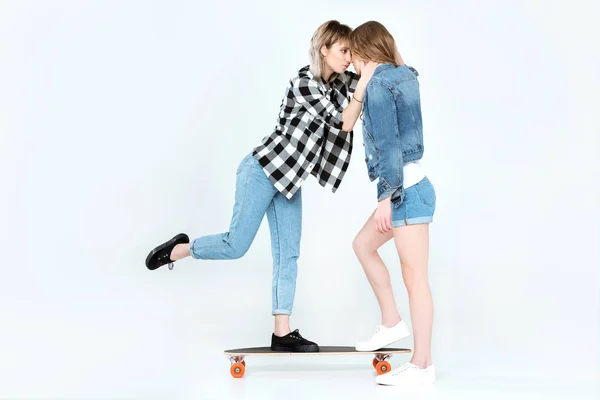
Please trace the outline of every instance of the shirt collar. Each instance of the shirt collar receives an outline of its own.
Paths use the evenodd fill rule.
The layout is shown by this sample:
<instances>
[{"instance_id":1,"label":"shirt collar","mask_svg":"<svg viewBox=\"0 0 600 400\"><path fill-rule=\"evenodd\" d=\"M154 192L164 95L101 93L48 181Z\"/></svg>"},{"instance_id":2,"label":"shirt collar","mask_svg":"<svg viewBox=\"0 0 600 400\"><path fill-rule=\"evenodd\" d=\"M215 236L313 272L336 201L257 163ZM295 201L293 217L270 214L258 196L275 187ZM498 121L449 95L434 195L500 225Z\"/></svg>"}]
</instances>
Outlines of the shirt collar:
<instances>
[{"instance_id":1,"label":"shirt collar","mask_svg":"<svg viewBox=\"0 0 600 400\"><path fill-rule=\"evenodd\" d=\"M334 80L330 82L325 82L321 79L316 79L310 70L309 66L302 68L307 77L314 80L327 91L331 91L331 86L339 87L345 84L349 77L344 73L338 74Z\"/></svg>"},{"instance_id":2,"label":"shirt collar","mask_svg":"<svg viewBox=\"0 0 600 400\"><path fill-rule=\"evenodd\" d=\"M373 74L373 76L375 76L387 70L395 68L397 68L392 64L386 63L388 64L382 64L378 66L375 70Z\"/></svg>"}]
</instances>

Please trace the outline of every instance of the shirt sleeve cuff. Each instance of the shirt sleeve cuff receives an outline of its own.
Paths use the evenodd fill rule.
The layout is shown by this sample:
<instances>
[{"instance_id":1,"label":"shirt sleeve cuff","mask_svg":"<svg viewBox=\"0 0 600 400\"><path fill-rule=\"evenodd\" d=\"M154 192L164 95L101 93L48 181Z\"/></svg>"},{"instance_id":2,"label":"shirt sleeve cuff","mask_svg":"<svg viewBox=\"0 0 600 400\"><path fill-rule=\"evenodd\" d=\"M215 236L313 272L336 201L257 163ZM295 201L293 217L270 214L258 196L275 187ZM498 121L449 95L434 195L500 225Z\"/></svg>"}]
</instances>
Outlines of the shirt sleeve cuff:
<instances>
[{"instance_id":1,"label":"shirt sleeve cuff","mask_svg":"<svg viewBox=\"0 0 600 400\"><path fill-rule=\"evenodd\" d=\"M326 120L325 122L335 128L339 130L342 130L343 124L343 118L342 113L336 110L333 110L332 112L327 115Z\"/></svg>"},{"instance_id":2,"label":"shirt sleeve cuff","mask_svg":"<svg viewBox=\"0 0 600 400\"><path fill-rule=\"evenodd\" d=\"M378 201L381 201L393 196L400 188L401 190L401 186L397 186L399 187L392 187L383 191L378 197Z\"/></svg>"}]
</instances>

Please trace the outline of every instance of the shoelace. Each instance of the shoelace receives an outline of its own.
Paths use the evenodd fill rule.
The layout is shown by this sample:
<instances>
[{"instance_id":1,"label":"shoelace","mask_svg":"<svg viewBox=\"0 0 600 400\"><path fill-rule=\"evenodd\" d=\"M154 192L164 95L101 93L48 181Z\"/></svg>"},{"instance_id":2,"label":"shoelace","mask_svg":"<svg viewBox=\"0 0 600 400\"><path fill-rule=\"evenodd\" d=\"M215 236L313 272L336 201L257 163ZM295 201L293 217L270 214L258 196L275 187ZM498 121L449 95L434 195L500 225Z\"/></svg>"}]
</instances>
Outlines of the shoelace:
<instances>
[{"instance_id":1,"label":"shoelace","mask_svg":"<svg viewBox=\"0 0 600 400\"><path fill-rule=\"evenodd\" d=\"M291 332L290 337L299 340L304 340L304 338L300 335L299 330L293 330L295 331Z\"/></svg>"},{"instance_id":2,"label":"shoelace","mask_svg":"<svg viewBox=\"0 0 600 400\"><path fill-rule=\"evenodd\" d=\"M168 265L169 270L173 270L174 264L171 260L170 262L170 255L166 253L162 255L158 258L158 260L159 264L166 260L169 260Z\"/></svg>"},{"instance_id":3,"label":"shoelace","mask_svg":"<svg viewBox=\"0 0 600 400\"><path fill-rule=\"evenodd\" d=\"M382 326L380 325L378 326L377 326L375 331L371 337L370 340L374 339L377 334L382 330Z\"/></svg>"},{"instance_id":4,"label":"shoelace","mask_svg":"<svg viewBox=\"0 0 600 400\"><path fill-rule=\"evenodd\" d=\"M391 374L392 375L394 376L399 374L409 369L415 369L417 368L413 365L409 364L404 364L403 366L398 369L392 371Z\"/></svg>"}]
</instances>

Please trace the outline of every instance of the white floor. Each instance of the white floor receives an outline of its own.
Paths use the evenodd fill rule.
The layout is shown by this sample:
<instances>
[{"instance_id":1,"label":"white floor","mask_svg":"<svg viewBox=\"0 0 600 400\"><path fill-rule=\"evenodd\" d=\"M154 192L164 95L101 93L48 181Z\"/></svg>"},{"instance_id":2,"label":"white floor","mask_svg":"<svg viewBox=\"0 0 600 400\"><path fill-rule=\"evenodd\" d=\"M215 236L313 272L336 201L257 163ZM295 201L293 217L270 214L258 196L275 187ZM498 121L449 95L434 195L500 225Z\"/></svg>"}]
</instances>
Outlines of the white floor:
<instances>
[{"instance_id":1,"label":"white floor","mask_svg":"<svg viewBox=\"0 0 600 400\"><path fill-rule=\"evenodd\" d=\"M381 386L374 384L375 372L369 365L369 357L341 357L323 358L321 362L315 362L313 357L307 358L272 357L268 358L246 358L246 375L240 379L231 378L228 371L228 361L218 362L211 366L203 366L196 380L189 381L174 392L164 393L156 398L207 399L338 399L445 399L476 400L513 399L517 400L542 399L546 400L561 399L600 399L600 381L513 380L504 380L496 378L474 378L454 376L448 373L438 375L438 383L432 387L409 389Z\"/></svg>"},{"instance_id":2,"label":"white floor","mask_svg":"<svg viewBox=\"0 0 600 400\"><path fill-rule=\"evenodd\" d=\"M539 380L487 378L461 375L438 365L438 382L433 387L407 390L396 387L377 386L374 382L376 374L370 363L370 356L298 357L246 357L246 375L239 379L231 377L229 370L230 364L225 356L197 357L188 351L160 359L158 353L151 353L149 359L129 360L124 358L118 362L106 363L98 357L90 357L85 364L70 363L68 359L52 359L50 364L35 363L39 368L29 369L29 374L17 365L0 376L0 399L163 399L167 400L188 399L275 399L280 400L309 399L442 399L481 400L509 399L513 400L600 399L600 381L560 381L549 379ZM393 366L402 363L404 359L391 360Z\"/></svg>"}]
</instances>

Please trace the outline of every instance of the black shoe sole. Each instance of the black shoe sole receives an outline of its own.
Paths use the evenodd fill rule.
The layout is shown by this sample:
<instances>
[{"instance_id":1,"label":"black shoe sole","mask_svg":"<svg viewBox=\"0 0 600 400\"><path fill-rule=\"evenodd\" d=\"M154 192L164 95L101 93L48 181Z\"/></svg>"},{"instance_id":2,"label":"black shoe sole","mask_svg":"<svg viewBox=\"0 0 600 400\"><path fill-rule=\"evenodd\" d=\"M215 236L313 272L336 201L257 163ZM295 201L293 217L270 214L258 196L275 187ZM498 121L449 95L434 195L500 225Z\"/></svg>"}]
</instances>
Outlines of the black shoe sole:
<instances>
[{"instance_id":1,"label":"black shoe sole","mask_svg":"<svg viewBox=\"0 0 600 400\"><path fill-rule=\"evenodd\" d=\"M181 233L174 237L170 240L158 246L151 251L148 255L145 261L146 267L150 270L154 270L160 267L161 265L153 267L150 265L153 257L158 253L171 246L188 243L190 242L188 235Z\"/></svg>"},{"instance_id":2,"label":"black shoe sole","mask_svg":"<svg viewBox=\"0 0 600 400\"><path fill-rule=\"evenodd\" d=\"M271 350L273 351L288 352L319 352L320 350L318 345L316 344L312 344L314 345L291 346L277 345L271 345Z\"/></svg>"}]
</instances>

